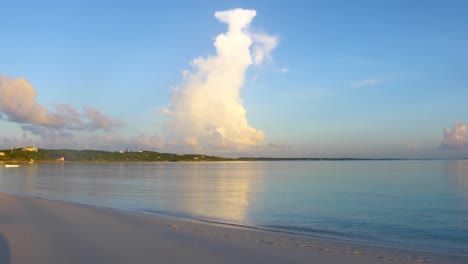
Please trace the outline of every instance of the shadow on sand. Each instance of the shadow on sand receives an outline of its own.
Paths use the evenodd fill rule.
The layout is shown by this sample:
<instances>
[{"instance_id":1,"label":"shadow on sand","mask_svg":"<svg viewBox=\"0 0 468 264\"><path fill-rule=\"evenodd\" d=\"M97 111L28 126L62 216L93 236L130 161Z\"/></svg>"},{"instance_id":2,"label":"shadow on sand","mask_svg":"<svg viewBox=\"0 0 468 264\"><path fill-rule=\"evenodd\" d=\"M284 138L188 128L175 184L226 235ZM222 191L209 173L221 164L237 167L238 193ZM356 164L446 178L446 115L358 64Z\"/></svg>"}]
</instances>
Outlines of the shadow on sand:
<instances>
[{"instance_id":1,"label":"shadow on sand","mask_svg":"<svg viewBox=\"0 0 468 264\"><path fill-rule=\"evenodd\" d=\"M10 264L10 252L9 248L8 243L2 234L0 234L0 264Z\"/></svg>"}]
</instances>

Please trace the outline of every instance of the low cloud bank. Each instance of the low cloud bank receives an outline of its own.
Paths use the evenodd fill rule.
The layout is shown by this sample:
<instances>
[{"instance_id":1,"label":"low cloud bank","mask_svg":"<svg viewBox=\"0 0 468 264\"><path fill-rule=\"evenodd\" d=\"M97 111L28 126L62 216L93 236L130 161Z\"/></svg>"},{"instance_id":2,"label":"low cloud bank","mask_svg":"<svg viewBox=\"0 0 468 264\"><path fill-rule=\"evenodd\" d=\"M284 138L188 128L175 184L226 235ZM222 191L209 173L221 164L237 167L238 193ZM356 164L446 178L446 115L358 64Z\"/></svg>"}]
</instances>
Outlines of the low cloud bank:
<instances>
[{"instance_id":1,"label":"low cloud bank","mask_svg":"<svg viewBox=\"0 0 468 264\"><path fill-rule=\"evenodd\" d=\"M112 118L103 114L96 109L89 107L84 107L84 113L79 112L71 106L66 104L55 105L55 111L52 111L44 106L36 102L36 91L32 85L24 78L9 78L0 74L0 118L9 121L21 124L26 124L45 127L60 128L70 130L85 130L92 131L101 129L107 131L122 126L123 122Z\"/></svg>"},{"instance_id":2,"label":"low cloud bank","mask_svg":"<svg viewBox=\"0 0 468 264\"><path fill-rule=\"evenodd\" d=\"M33 86L24 78L10 78L0 75L0 118L9 121L21 124L25 124L37 126L81 131L80 130L96 131L101 129L107 131L112 130L123 125L123 122L109 117L102 113L96 109L89 107L84 107L84 113L81 113L69 105L65 104L55 105L53 112L43 105L36 102L36 98L37 94Z\"/></svg>"},{"instance_id":3,"label":"low cloud bank","mask_svg":"<svg viewBox=\"0 0 468 264\"><path fill-rule=\"evenodd\" d=\"M84 111L80 112L68 104L55 104L52 110L36 101L37 93L33 86L24 78L10 78L6 76L0 75L0 119L11 122L18 123L24 132L22 138L14 137L5 137L1 138L0 143L4 146L8 147L13 146L30 145L45 146L53 148L80 147L75 141L76 138L75 133L81 131L97 131L99 130L108 132L124 125L121 121L112 118L91 107L85 107ZM39 137L35 139L28 137L29 134Z\"/></svg>"}]
</instances>

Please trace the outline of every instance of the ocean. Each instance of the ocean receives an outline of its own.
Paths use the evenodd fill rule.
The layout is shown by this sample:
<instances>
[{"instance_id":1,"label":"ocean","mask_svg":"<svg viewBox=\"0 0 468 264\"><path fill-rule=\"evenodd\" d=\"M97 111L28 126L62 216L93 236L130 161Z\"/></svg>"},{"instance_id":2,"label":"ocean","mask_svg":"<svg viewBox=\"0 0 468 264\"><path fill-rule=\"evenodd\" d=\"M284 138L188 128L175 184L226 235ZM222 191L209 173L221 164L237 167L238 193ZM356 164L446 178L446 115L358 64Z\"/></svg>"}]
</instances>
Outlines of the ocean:
<instances>
[{"instance_id":1,"label":"ocean","mask_svg":"<svg viewBox=\"0 0 468 264\"><path fill-rule=\"evenodd\" d=\"M400 161L278 161L163 163L83 163L25 164L17 168L0 168L0 192L30 196L149 214L164 215L284 232L296 233L310 236L431 251L457 255L468 255L468 160L449 161L427 160L404 160Z\"/></svg>"}]
</instances>

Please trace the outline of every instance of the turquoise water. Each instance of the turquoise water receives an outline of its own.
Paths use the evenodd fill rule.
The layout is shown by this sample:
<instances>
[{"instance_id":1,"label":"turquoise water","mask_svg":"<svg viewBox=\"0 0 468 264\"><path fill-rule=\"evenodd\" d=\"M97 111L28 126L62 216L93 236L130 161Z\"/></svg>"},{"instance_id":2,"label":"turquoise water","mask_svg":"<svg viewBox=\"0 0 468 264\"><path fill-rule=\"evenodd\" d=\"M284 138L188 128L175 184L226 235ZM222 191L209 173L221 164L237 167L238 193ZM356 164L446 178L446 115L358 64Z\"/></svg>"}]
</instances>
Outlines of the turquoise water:
<instances>
[{"instance_id":1,"label":"turquoise water","mask_svg":"<svg viewBox=\"0 0 468 264\"><path fill-rule=\"evenodd\" d=\"M428 250L453 254L468 255L468 160L455 161L325 161L233 162L201 163L79 163L22 165L18 168L0 168L0 191L5 192L140 212L170 215L317 236L377 244Z\"/></svg>"}]
</instances>

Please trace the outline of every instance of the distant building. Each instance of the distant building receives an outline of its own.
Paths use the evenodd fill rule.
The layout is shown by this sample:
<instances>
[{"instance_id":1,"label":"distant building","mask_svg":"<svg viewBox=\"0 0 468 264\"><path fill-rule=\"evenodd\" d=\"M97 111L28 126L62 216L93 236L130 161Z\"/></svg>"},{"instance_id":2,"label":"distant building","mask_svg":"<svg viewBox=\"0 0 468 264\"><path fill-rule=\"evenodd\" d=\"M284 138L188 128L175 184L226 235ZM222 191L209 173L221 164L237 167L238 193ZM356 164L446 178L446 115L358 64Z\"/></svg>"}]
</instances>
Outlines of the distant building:
<instances>
[{"instance_id":1,"label":"distant building","mask_svg":"<svg viewBox=\"0 0 468 264\"><path fill-rule=\"evenodd\" d=\"M65 158L63 157L61 157L55 160L58 162L64 162L65 160Z\"/></svg>"},{"instance_id":2,"label":"distant building","mask_svg":"<svg viewBox=\"0 0 468 264\"><path fill-rule=\"evenodd\" d=\"M5 153L4 152L0 152L0 156L5 156Z\"/></svg>"},{"instance_id":3,"label":"distant building","mask_svg":"<svg viewBox=\"0 0 468 264\"><path fill-rule=\"evenodd\" d=\"M28 146L22 149L22 151L24 151L37 152L38 150L38 148L33 146Z\"/></svg>"}]
</instances>

